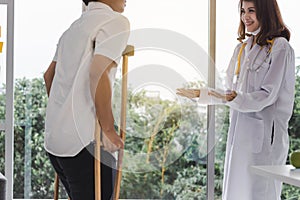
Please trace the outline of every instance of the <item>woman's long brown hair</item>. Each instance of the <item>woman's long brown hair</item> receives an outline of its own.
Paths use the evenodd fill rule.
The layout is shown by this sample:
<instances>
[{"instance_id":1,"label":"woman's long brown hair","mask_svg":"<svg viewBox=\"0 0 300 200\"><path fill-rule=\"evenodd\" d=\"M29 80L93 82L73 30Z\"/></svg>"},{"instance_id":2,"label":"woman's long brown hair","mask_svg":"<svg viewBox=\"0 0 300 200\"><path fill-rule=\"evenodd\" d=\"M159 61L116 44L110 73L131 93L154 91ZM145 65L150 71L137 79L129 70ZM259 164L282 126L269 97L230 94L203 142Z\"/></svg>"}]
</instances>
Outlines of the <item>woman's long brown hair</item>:
<instances>
[{"instance_id":1,"label":"woman's long brown hair","mask_svg":"<svg viewBox=\"0 0 300 200\"><path fill-rule=\"evenodd\" d=\"M283 37L287 39L289 42L290 38L290 32L284 23L281 15L279 7L276 0L240 0L239 4L240 14L240 24L238 30L238 40L241 41L244 39L247 34L245 28L245 26L241 19L242 14L241 11L243 3L244 2L253 2L254 5L256 10L256 15L258 20L260 24L261 31L258 33L256 41L260 46L266 45L269 42L267 41L277 37Z\"/></svg>"}]
</instances>

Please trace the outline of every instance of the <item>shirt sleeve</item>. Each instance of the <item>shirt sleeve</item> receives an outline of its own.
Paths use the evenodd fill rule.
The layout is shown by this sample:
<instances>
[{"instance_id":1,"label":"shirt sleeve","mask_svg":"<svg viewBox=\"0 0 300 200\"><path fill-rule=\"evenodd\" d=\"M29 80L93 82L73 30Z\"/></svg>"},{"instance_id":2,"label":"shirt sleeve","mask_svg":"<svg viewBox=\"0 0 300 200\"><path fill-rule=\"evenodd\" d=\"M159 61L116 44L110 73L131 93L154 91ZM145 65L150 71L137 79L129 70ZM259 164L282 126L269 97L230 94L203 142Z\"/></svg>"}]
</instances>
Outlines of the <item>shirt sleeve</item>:
<instances>
[{"instance_id":1,"label":"shirt sleeve","mask_svg":"<svg viewBox=\"0 0 300 200\"><path fill-rule=\"evenodd\" d=\"M58 43L56 49L55 54L52 60L56 62L57 62L58 54Z\"/></svg>"},{"instance_id":2,"label":"shirt sleeve","mask_svg":"<svg viewBox=\"0 0 300 200\"><path fill-rule=\"evenodd\" d=\"M62 40L62 36L61 36L58 41L58 42L56 46L56 50L54 56L52 60L53 61L57 62L58 60L58 54L60 45Z\"/></svg>"},{"instance_id":3,"label":"shirt sleeve","mask_svg":"<svg viewBox=\"0 0 300 200\"><path fill-rule=\"evenodd\" d=\"M96 38L94 55L102 55L107 57L119 64L120 59L122 55L122 53L126 47L129 36L129 32L130 28L129 22L126 17L120 15L103 25L97 34Z\"/></svg>"},{"instance_id":4,"label":"shirt sleeve","mask_svg":"<svg viewBox=\"0 0 300 200\"><path fill-rule=\"evenodd\" d=\"M260 111L266 107L273 104L278 98L280 90L284 82L285 77L286 69L293 66L295 58L293 49L288 45L283 48L276 48L275 43L271 55L271 63L268 72L264 78L259 90L250 93L244 92L238 92L236 98L232 101L227 103L231 108L241 112L256 112Z\"/></svg>"}]
</instances>

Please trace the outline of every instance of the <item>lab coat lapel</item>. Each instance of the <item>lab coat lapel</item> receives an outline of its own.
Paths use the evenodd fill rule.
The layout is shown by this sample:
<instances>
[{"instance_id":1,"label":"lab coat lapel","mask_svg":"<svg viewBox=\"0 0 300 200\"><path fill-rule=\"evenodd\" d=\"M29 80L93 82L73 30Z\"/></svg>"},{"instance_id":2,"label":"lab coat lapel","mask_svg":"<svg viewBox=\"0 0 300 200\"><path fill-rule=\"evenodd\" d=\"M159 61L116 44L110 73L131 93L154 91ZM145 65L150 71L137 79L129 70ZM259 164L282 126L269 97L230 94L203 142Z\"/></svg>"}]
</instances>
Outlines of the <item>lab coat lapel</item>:
<instances>
[{"instance_id":1,"label":"lab coat lapel","mask_svg":"<svg viewBox=\"0 0 300 200\"><path fill-rule=\"evenodd\" d=\"M238 87L237 87L239 92L240 91L246 92L247 90L247 82L249 81L244 80L247 76L247 74L252 67L255 59L258 54L259 54L260 46L256 44L250 49L252 42L252 38L249 38L245 41L247 44L244 50L244 56L242 56L241 65L242 65L240 75L240 83Z\"/></svg>"},{"instance_id":2,"label":"lab coat lapel","mask_svg":"<svg viewBox=\"0 0 300 200\"><path fill-rule=\"evenodd\" d=\"M260 46L256 44L250 49L251 46L252 40L251 43L247 43L246 49L247 53L246 54L247 56L245 60L246 62L247 60L250 61L246 64L248 64L247 68L252 69L252 65L253 66L255 61L257 57L258 56L259 56L261 46L260 48Z\"/></svg>"}]
</instances>

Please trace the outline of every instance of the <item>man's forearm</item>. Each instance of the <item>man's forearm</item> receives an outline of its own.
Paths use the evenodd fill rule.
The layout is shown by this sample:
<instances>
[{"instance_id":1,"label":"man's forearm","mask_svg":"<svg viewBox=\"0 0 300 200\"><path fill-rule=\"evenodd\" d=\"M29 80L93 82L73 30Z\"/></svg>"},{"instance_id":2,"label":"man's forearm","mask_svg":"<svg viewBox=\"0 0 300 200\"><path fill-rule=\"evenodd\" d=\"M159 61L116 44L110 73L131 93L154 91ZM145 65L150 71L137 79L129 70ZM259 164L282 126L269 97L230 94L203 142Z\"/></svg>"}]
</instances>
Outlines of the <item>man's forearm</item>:
<instances>
[{"instance_id":1,"label":"man's forearm","mask_svg":"<svg viewBox=\"0 0 300 200\"><path fill-rule=\"evenodd\" d=\"M44 78L47 94L49 96L52 84L52 83L55 73L56 62L52 61L47 70L44 74Z\"/></svg>"},{"instance_id":2,"label":"man's forearm","mask_svg":"<svg viewBox=\"0 0 300 200\"><path fill-rule=\"evenodd\" d=\"M108 72L106 71L100 78L96 91L95 100L96 111L97 117L100 123L101 127L105 133L110 133L108 132L114 131L114 119L111 106L112 92Z\"/></svg>"}]
</instances>

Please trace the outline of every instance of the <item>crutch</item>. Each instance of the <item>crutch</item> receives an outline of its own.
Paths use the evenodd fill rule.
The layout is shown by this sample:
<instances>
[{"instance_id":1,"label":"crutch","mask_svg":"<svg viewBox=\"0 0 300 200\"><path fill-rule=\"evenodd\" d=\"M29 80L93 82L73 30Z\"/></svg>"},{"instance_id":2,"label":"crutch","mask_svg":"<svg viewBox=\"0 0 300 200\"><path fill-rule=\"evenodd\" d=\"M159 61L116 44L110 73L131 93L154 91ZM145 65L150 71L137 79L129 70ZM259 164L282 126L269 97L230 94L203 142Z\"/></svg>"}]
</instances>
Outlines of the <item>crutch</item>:
<instances>
[{"instance_id":1,"label":"crutch","mask_svg":"<svg viewBox=\"0 0 300 200\"><path fill-rule=\"evenodd\" d=\"M98 122L98 120L96 120L95 131L95 145L94 149L95 153L94 158L94 171L95 193L95 200L101 200L101 143L100 138L101 133L100 126Z\"/></svg>"},{"instance_id":2,"label":"crutch","mask_svg":"<svg viewBox=\"0 0 300 200\"><path fill-rule=\"evenodd\" d=\"M122 74L122 81L121 110L120 122L119 131L120 136L125 144L125 138L126 134L125 129L126 131L126 113L127 93L127 84L128 64L128 57L130 56L134 56L134 46L128 45L123 53ZM120 189L122 174L122 167L123 151L119 151L118 155L117 168L117 173L115 181L114 192L113 200L117 200L119 199Z\"/></svg>"},{"instance_id":3,"label":"crutch","mask_svg":"<svg viewBox=\"0 0 300 200\"><path fill-rule=\"evenodd\" d=\"M58 200L59 190L59 178L56 172L55 174L54 189L54 200Z\"/></svg>"}]
</instances>

